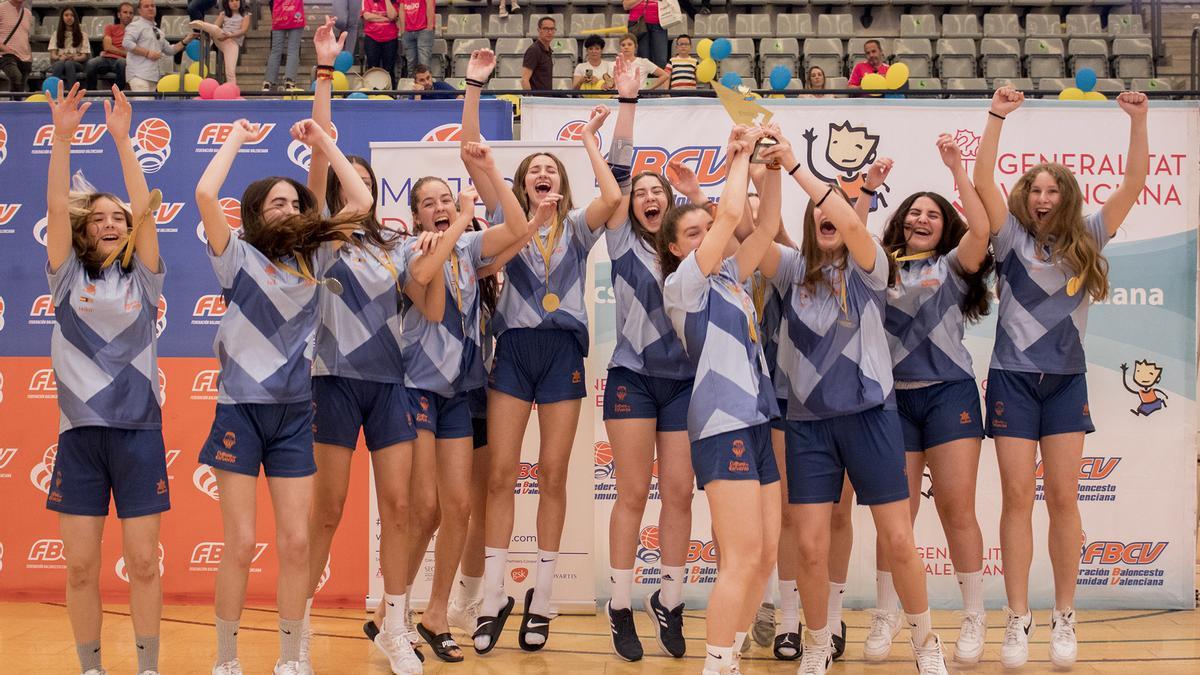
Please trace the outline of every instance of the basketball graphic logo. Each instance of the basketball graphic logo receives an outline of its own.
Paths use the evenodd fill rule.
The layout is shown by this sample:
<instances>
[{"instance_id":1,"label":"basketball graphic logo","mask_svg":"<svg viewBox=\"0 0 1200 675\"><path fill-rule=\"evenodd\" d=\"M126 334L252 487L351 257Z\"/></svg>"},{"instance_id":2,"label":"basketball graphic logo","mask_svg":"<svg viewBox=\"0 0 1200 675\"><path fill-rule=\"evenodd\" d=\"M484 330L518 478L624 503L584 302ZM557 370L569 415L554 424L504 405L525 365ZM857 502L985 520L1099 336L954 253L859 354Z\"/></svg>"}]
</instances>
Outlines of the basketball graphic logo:
<instances>
[{"instance_id":1,"label":"basketball graphic logo","mask_svg":"<svg viewBox=\"0 0 1200 675\"><path fill-rule=\"evenodd\" d=\"M33 231L33 236L42 246L46 246L46 240L48 228L48 222L46 217L43 217L34 224Z\"/></svg>"},{"instance_id":2,"label":"basketball graphic logo","mask_svg":"<svg viewBox=\"0 0 1200 675\"><path fill-rule=\"evenodd\" d=\"M461 140L460 138L462 129L461 124L455 123L449 123L435 127L427 132L421 140L425 142L457 142Z\"/></svg>"},{"instance_id":3,"label":"basketball graphic logo","mask_svg":"<svg viewBox=\"0 0 1200 675\"><path fill-rule=\"evenodd\" d=\"M147 173L155 173L161 169L171 154L170 142L172 137L171 127L163 120L159 118L147 118L138 125L134 135L134 149L135 155L143 171Z\"/></svg>"},{"instance_id":4,"label":"basketball graphic logo","mask_svg":"<svg viewBox=\"0 0 1200 675\"><path fill-rule=\"evenodd\" d=\"M166 327L167 323L166 317L167 311L167 302L164 296L160 295L157 310L157 314L155 326L156 332L155 334L156 338L161 336Z\"/></svg>"},{"instance_id":5,"label":"basketball graphic logo","mask_svg":"<svg viewBox=\"0 0 1200 675\"><path fill-rule=\"evenodd\" d=\"M287 151L288 159L295 165L305 171L309 171L312 153L311 147L300 141L293 139L289 144ZM336 126L331 124L332 129L331 138L336 141L338 138L338 132Z\"/></svg>"},{"instance_id":6,"label":"basketball graphic logo","mask_svg":"<svg viewBox=\"0 0 1200 675\"><path fill-rule=\"evenodd\" d=\"M116 576L124 582L128 583L129 579L125 561L123 556L118 559L115 565L114 570ZM160 578L165 573L164 560L165 552L161 541L158 545L158 565Z\"/></svg>"},{"instance_id":7,"label":"basketball graphic logo","mask_svg":"<svg viewBox=\"0 0 1200 675\"><path fill-rule=\"evenodd\" d=\"M610 443L606 441L597 441L594 445L594 476L595 480L606 480L612 477L615 471L613 453Z\"/></svg>"},{"instance_id":8,"label":"basketball graphic logo","mask_svg":"<svg viewBox=\"0 0 1200 675\"><path fill-rule=\"evenodd\" d=\"M563 125L557 133L556 140L561 141L569 141L578 142L582 140L584 131L586 124L586 120L572 120ZM596 135L598 147L603 145L603 138L598 131Z\"/></svg>"},{"instance_id":9,"label":"basketball graphic logo","mask_svg":"<svg viewBox=\"0 0 1200 675\"><path fill-rule=\"evenodd\" d=\"M7 131L4 125L0 123L0 164L3 163L7 156Z\"/></svg>"},{"instance_id":10,"label":"basketball graphic logo","mask_svg":"<svg viewBox=\"0 0 1200 675\"><path fill-rule=\"evenodd\" d=\"M3 330L4 326L4 317L5 305L4 300L2 296L0 296L0 330Z\"/></svg>"},{"instance_id":11,"label":"basketball graphic logo","mask_svg":"<svg viewBox=\"0 0 1200 675\"><path fill-rule=\"evenodd\" d=\"M165 404L167 399L166 395L167 389L167 379L163 370L159 367L158 372L158 378L160 397L160 406Z\"/></svg>"},{"instance_id":12,"label":"basketball graphic logo","mask_svg":"<svg viewBox=\"0 0 1200 675\"><path fill-rule=\"evenodd\" d=\"M647 549L657 550L660 546L659 535L659 527L654 525L648 525L643 527L639 534L639 542L641 546Z\"/></svg>"},{"instance_id":13,"label":"basketball graphic logo","mask_svg":"<svg viewBox=\"0 0 1200 675\"><path fill-rule=\"evenodd\" d=\"M30 473L30 478L33 485L42 492L48 494L50 490L50 485L56 457L58 444L56 443L51 445L46 449L41 462L33 466Z\"/></svg>"},{"instance_id":14,"label":"basketball graphic logo","mask_svg":"<svg viewBox=\"0 0 1200 675\"><path fill-rule=\"evenodd\" d=\"M242 224L241 213L240 209L241 205L240 200L232 197L224 197L219 199L219 203L222 209L232 234L240 237ZM203 221L196 226L196 231L197 237L207 245L208 241L204 230Z\"/></svg>"}]
</instances>

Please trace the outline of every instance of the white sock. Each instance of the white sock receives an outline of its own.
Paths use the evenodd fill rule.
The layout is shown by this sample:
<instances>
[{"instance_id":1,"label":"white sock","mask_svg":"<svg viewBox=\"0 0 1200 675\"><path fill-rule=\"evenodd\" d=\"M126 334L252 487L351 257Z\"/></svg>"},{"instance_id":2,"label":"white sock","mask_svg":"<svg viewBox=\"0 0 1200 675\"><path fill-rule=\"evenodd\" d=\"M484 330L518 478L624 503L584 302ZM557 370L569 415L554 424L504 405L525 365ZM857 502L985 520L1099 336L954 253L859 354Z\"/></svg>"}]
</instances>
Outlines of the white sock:
<instances>
[{"instance_id":1,"label":"white sock","mask_svg":"<svg viewBox=\"0 0 1200 675\"><path fill-rule=\"evenodd\" d=\"M775 588L778 582L778 569L777 567L772 570L771 575L766 585L761 603L764 604L773 604L774 602Z\"/></svg>"},{"instance_id":2,"label":"white sock","mask_svg":"<svg viewBox=\"0 0 1200 675\"><path fill-rule=\"evenodd\" d=\"M877 570L877 609L894 613L900 611L900 606L899 599L894 587L891 573L879 570Z\"/></svg>"},{"instance_id":3,"label":"white sock","mask_svg":"<svg viewBox=\"0 0 1200 675\"><path fill-rule=\"evenodd\" d=\"M706 658L704 666L704 671L711 671L720 673L724 669L729 668L732 664L735 647L717 647L712 645L706 644Z\"/></svg>"},{"instance_id":4,"label":"white sock","mask_svg":"<svg viewBox=\"0 0 1200 675\"><path fill-rule=\"evenodd\" d=\"M740 663L741 657L741 651L742 645L746 642L748 630L746 631L735 632L734 642L732 656L733 654L733 665L737 667Z\"/></svg>"},{"instance_id":5,"label":"white sock","mask_svg":"<svg viewBox=\"0 0 1200 675\"><path fill-rule=\"evenodd\" d=\"M313 598L309 596L306 600L305 610L303 617L303 628L306 632L310 630L310 615L313 602Z\"/></svg>"},{"instance_id":6,"label":"white sock","mask_svg":"<svg viewBox=\"0 0 1200 675\"><path fill-rule=\"evenodd\" d=\"M411 603L412 591L413 587L410 583L406 588L405 601L404 608L403 606L405 617L407 618L409 611L411 607Z\"/></svg>"},{"instance_id":7,"label":"white sock","mask_svg":"<svg viewBox=\"0 0 1200 675\"><path fill-rule=\"evenodd\" d=\"M963 607L965 612L984 612L983 589L983 574L981 570L974 572L959 572L957 576L963 600Z\"/></svg>"},{"instance_id":8,"label":"white sock","mask_svg":"<svg viewBox=\"0 0 1200 675\"><path fill-rule=\"evenodd\" d=\"M479 598L483 577L472 577L461 575L457 587L457 591L459 600L458 604L465 605Z\"/></svg>"},{"instance_id":9,"label":"white sock","mask_svg":"<svg viewBox=\"0 0 1200 675\"><path fill-rule=\"evenodd\" d=\"M610 568L610 579L612 586L612 596L610 605L613 610L631 609L631 600L633 569L624 569Z\"/></svg>"},{"instance_id":10,"label":"white sock","mask_svg":"<svg viewBox=\"0 0 1200 675\"><path fill-rule=\"evenodd\" d=\"M497 616L505 604L505 593L504 574L507 563L508 548L499 548L485 547L485 567L483 599L481 609L481 616Z\"/></svg>"},{"instance_id":11,"label":"white sock","mask_svg":"<svg viewBox=\"0 0 1200 675\"><path fill-rule=\"evenodd\" d=\"M681 598L684 581L684 566L662 566L660 602L669 610L676 608L681 602Z\"/></svg>"},{"instance_id":12,"label":"white sock","mask_svg":"<svg viewBox=\"0 0 1200 675\"><path fill-rule=\"evenodd\" d=\"M800 617L800 601L796 581L785 581L781 580L778 585L779 591L782 620L776 632L798 632ZM833 592L831 587L831 602Z\"/></svg>"},{"instance_id":13,"label":"white sock","mask_svg":"<svg viewBox=\"0 0 1200 675\"><path fill-rule=\"evenodd\" d=\"M834 633L841 637L841 627L843 608L843 602L846 585L845 583L830 582L830 587L827 611L827 627Z\"/></svg>"},{"instance_id":14,"label":"white sock","mask_svg":"<svg viewBox=\"0 0 1200 675\"><path fill-rule=\"evenodd\" d=\"M924 612L919 614L906 614L910 626L910 630L913 644L919 647L924 645L932 632L930 610Z\"/></svg>"},{"instance_id":15,"label":"white sock","mask_svg":"<svg viewBox=\"0 0 1200 675\"><path fill-rule=\"evenodd\" d=\"M808 640L806 644L816 646L820 646L830 644L831 638L831 632L828 623L826 626L819 629L814 630L810 628L808 631Z\"/></svg>"},{"instance_id":16,"label":"white sock","mask_svg":"<svg viewBox=\"0 0 1200 675\"><path fill-rule=\"evenodd\" d=\"M530 607L532 613L544 616L550 616L550 604L554 580L554 575L558 557L558 551L546 551L537 549L538 560L534 590Z\"/></svg>"},{"instance_id":17,"label":"white sock","mask_svg":"<svg viewBox=\"0 0 1200 675\"><path fill-rule=\"evenodd\" d=\"M382 629L385 632L395 635L401 635L407 632L407 628L405 624L406 615L403 609L407 600L407 594L390 595L385 592L383 598L385 606L386 606Z\"/></svg>"}]
</instances>

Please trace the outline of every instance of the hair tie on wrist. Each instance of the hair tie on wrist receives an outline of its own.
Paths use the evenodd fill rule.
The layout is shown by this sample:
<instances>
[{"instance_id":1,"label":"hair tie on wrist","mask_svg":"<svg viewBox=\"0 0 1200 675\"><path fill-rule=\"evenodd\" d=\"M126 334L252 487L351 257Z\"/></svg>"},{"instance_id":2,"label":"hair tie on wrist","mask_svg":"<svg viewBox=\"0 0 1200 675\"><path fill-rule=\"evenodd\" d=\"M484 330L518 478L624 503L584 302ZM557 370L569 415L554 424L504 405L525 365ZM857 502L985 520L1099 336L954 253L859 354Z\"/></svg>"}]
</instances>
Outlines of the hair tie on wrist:
<instances>
[{"instance_id":1,"label":"hair tie on wrist","mask_svg":"<svg viewBox=\"0 0 1200 675\"><path fill-rule=\"evenodd\" d=\"M819 208L834 191L833 186L830 186L825 194L814 206L814 208Z\"/></svg>"},{"instance_id":2,"label":"hair tie on wrist","mask_svg":"<svg viewBox=\"0 0 1200 675\"><path fill-rule=\"evenodd\" d=\"M872 196L870 197L875 197L877 194L877 189L871 189L867 188L864 186L860 186L860 192Z\"/></svg>"},{"instance_id":3,"label":"hair tie on wrist","mask_svg":"<svg viewBox=\"0 0 1200 675\"><path fill-rule=\"evenodd\" d=\"M1001 115L989 110L988 113L991 116L1003 121L1004 120L1006 119L1006 116Z\"/></svg>"},{"instance_id":4,"label":"hair tie on wrist","mask_svg":"<svg viewBox=\"0 0 1200 675\"><path fill-rule=\"evenodd\" d=\"M787 172L789 176L793 176L796 171L801 167L801 163L799 161Z\"/></svg>"},{"instance_id":5,"label":"hair tie on wrist","mask_svg":"<svg viewBox=\"0 0 1200 675\"><path fill-rule=\"evenodd\" d=\"M485 87L485 83L486 82L471 78L465 78L464 82L468 86L473 86L481 88Z\"/></svg>"},{"instance_id":6,"label":"hair tie on wrist","mask_svg":"<svg viewBox=\"0 0 1200 675\"><path fill-rule=\"evenodd\" d=\"M639 102L639 97L635 96L633 97L618 97L618 102L622 104L635 104Z\"/></svg>"},{"instance_id":7,"label":"hair tie on wrist","mask_svg":"<svg viewBox=\"0 0 1200 675\"><path fill-rule=\"evenodd\" d=\"M336 68L332 65L316 64L316 70L318 71L327 70L331 71Z\"/></svg>"}]
</instances>

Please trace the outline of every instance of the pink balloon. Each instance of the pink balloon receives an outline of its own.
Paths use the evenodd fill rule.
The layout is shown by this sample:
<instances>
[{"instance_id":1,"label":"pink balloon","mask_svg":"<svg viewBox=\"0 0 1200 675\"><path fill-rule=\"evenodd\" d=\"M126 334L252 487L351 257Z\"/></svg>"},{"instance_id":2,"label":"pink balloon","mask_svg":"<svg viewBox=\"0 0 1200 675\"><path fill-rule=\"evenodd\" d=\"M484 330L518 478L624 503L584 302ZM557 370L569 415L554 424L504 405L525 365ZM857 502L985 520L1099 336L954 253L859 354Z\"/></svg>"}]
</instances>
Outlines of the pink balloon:
<instances>
[{"instance_id":1,"label":"pink balloon","mask_svg":"<svg viewBox=\"0 0 1200 675\"><path fill-rule=\"evenodd\" d=\"M215 93L219 86L219 84L214 78L205 78L199 85L198 91L200 98L208 100L215 98Z\"/></svg>"},{"instance_id":2,"label":"pink balloon","mask_svg":"<svg viewBox=\"0 0 1200 675\"><path fill-rule=\"evenodd\" d=\"M216 87L213 98L220 100L232 100L240 98L240 90L236 84L230 83L224 83Z\"/></svg>"}]
</instances>

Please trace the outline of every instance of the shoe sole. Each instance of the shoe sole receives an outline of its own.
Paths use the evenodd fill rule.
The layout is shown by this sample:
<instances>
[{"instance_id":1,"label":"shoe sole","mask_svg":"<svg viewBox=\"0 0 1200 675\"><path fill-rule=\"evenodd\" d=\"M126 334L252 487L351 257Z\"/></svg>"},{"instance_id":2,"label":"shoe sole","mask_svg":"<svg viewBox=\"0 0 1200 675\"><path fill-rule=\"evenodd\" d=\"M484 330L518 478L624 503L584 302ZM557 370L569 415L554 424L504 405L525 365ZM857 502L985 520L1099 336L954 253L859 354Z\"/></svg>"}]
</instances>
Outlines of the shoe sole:
<instances>
[{"instance_id":1,"label":"shoe sole","mask_svg":"<svg viewBox=\"0 0 1200 675\"><path fill-rule=\"evenodd\" d=\"M653 610L650 599L653 593L645 597L643 605L643 611L650 618L654 633L655 640L661 652L666 655L672 658L682 658L687 654L676 656L667 649L661 637L661 625L657 616Z\"/></svg>"},{"instance_id":2,"label":"shoe sole","mask_svg":"<svg viewBox=\"0 0 1200 675\"><path fill-rule=\"evenodd\" d=\"M605 605L607 616L608 614L610 621L610 628L609 632L610 638L610 642L614 654L620 658L628 662L635 662L640 660L645 656L640 656L637 658L628 658L620 653L615 643L615 634L611 628L611 601Z\"/></svg>"},{"instance_id":3,"label":"shoe sole","mask_svg":"<svg viewBox=\"0 0 1200 675\"><path fill-rule=\"evenodd\" d=\"M974 665L978 663L982 655L982 648L979 653L973 656L961 656L956 645L953 661L965 665Z\"/></svg>"}]
</instances>

